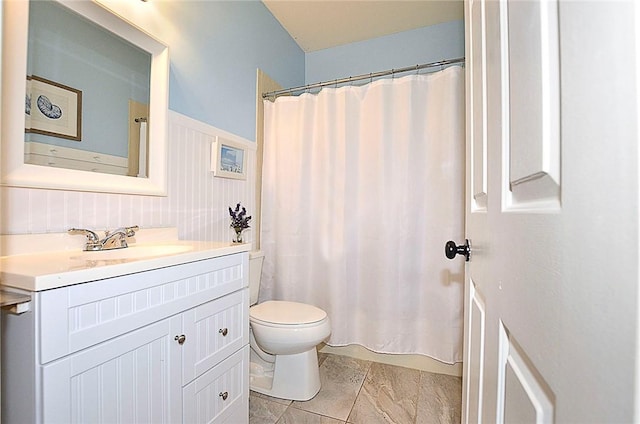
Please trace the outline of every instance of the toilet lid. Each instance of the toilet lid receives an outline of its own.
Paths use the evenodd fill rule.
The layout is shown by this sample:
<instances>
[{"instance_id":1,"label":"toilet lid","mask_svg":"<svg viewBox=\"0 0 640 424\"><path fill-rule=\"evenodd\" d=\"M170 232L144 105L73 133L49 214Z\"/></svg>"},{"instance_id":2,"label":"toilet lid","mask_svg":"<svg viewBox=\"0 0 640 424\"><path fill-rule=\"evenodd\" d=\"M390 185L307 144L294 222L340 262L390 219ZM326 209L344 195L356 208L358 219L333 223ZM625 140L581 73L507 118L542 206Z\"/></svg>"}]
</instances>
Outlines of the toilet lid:
<instances>
[{"instance_id":1,"label":"toilet lid","mask_svg":"<svg viewBox=\"0 0 640 424\"><path fill-rule=\"evenodd\" d=\"M284 301L266 301L250 308L250 318L259 320L265 322L284 325L307 324L323 320L327 316L326 312L321 309L311 305L296 302Z\"/></svg>"}]
</instances>

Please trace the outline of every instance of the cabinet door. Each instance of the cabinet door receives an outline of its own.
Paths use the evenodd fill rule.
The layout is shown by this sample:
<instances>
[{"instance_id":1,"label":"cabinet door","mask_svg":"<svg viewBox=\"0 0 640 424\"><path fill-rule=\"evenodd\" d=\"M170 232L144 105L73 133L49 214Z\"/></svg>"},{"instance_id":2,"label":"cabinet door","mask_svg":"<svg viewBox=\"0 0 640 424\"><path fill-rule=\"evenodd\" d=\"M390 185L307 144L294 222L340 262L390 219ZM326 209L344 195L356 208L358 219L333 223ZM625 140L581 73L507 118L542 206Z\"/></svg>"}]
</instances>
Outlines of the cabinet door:
<instances>
[{"instance_id":1,"label":"cabinet door","mask_svg":"<svg viewBox=\"0 0 640 424\"><path fill-rule=\"evenodd\" d=\"M181 316L175 316L82 351L42 367L43 397L43 416L45 422L84 423L173 423L181 421L180 347L174 338L181 330Z\"/></svg>"},{"instance_id":2,"label":"cabinet door","mask_svg":"<svg viewBox=\"0 0 640 424\"><path fill-rule=\"evenodd\" d=\"M183 333L186 338L183 346L183 385L187 384L245 345L249 343L248 330L249 332L248 312L249 308L248 289L244 289L183 312Z\"/></svg>"},{"instance_id":3,"label":"cabinet door","mask_svg":"<svg viewBox=\"0 0 640 424\"><path fill-rule=\"evenodd\" d=\"M248 423L249 371L249 346L245 346L215 367L211 369L183 388L183 422L196 424L207 423L214 423L244 424Z\"/></svg>"}]
</instances>

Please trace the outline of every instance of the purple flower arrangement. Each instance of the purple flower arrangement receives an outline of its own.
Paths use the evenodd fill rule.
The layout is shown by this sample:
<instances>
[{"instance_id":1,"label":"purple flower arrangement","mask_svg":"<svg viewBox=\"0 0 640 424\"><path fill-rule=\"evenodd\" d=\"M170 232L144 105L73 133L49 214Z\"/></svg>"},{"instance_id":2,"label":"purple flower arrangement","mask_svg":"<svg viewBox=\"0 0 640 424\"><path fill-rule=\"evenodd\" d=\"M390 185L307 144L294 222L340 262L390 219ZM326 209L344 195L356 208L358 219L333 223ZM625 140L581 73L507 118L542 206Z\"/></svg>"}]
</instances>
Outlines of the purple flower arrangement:
<instances>
[{"instance_id":1,"label":"purple flower arrangement","mask_svg":"<svg viewBox=\"0 0 640 424\"><path fill-rule=\"evenodd\" d=\"M236 234L236 238L232 241L239 243L242 243L242 231L245 229L250 228L249 223L252 217L247 215L246 207L242 207L240 203L238 203L235 208L235 210L229 207L229 213L231 218L231 222L230 227L234 229Z\"/></svg>"}]
</instances>

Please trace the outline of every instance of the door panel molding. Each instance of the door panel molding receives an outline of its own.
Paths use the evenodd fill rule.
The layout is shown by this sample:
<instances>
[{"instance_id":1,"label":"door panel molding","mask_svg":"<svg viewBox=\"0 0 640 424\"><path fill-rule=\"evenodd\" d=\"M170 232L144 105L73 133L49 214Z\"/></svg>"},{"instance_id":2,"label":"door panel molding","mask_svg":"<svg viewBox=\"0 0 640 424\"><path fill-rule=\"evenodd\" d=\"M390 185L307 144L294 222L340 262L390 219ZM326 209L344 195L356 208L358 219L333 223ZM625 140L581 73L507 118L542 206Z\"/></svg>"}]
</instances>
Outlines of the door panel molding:
<instances>
[{"instance_id":1,"label":"door panel molding","mask_svg":"<svg viewBox=\"0 0 640 424\"><path fill-rule=\"evenodd\" d=\"M555 406L555 396L549 386L535 366L526 355L502 321L499 323L499 359L497 408L496 415L498 423L523 422L550 423L554 422Z\"/></svg>"},{"instance_id":2,"label":"door panel molding","mask_svg":"<svg viewBox=\"0 0 640 424\"><path fill-rule=\"evenodd\" d=\"M486 15L485 0L470 0L471 19L468 23L471 32L482 34L482 37L474 37L469 47L469 54L470 60L467 61L468 71L472 76L470 80L469 99L471 121L469 121L471 127L469 132L471 152L471 179L472 187L471 192L473 196L471 203L473 212L479 212L486 211L488 194L487 169L487 114L486 41Z\"/></svg>"},{"instance_id":3,"label":"door panel molding","mask_svg":"<svg viewBox=\"0 0 640 424\"><path fill-rule=\"evenodd\" d=\"M467 377L464 390L466 391L463 422L468 423L477 423L482 421L482 402L485 343L485 325L486 317L484 300L476 290L476 286L472 279L469 279L468 312L466 325L469 330L466 342L468 347L465 359L468 369ZM477 396L468 396L473 393Z\"/></svg>"},{"instance_id":4,"label":"door panel molding","mask_svg":"<svg viewBox=\"0 0 640 424\"><path fill-rule=\"evenodd\" d=\"M500 17L502 52L501 70L503 74L501 96L504 128L503 135L503 210L530 211L557 211L560 207L561 195L560 174L560 82L558 1L526 2L501 0L500 5Z\"/></svg>"}]
</instances>

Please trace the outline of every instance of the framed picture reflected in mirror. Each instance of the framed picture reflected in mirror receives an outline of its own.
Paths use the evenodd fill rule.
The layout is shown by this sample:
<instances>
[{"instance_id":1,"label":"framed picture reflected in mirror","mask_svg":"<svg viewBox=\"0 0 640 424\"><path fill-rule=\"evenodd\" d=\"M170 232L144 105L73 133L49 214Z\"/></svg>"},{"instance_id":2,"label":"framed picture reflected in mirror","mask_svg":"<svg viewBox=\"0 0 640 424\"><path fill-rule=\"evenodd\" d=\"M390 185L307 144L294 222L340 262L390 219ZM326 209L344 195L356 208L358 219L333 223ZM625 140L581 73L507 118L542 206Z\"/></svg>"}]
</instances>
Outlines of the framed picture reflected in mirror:
<instances>
[{"instance_id":1,"label":"framed picture reflected in mirror","mask_svg":"<svg viewBox=\"0 0 640 424\"><path fill-rule=\"evenodd\" d=\"M41 134L78 141L82 140L82 91L36 76L27 76L27 92L25 98L25 132Z\"/></svg>"}]
</instances>

